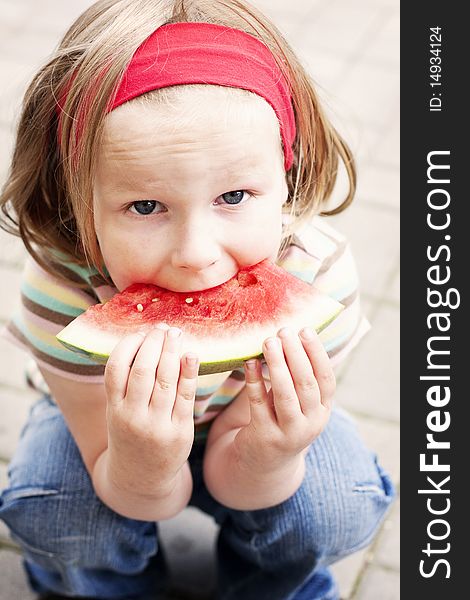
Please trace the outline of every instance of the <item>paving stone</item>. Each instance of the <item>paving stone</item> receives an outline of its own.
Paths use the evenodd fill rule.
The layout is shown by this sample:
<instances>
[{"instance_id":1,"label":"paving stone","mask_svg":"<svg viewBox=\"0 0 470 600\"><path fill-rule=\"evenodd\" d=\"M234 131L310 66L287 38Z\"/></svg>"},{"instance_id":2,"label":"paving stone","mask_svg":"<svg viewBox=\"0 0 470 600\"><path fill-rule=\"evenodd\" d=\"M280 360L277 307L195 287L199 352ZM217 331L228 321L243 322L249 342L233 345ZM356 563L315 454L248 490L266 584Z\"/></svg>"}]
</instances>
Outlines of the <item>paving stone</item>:
<instances>
[{"instance_id":1,"label":"paving stone","mask_svg":"<svg viewBox=\"0 0 470 600\"><path fill-rule=\"evenodd\" d=\"M8 482L7 467L7 463L6 463L1 460L0 461L0 490L5 488Z\"/></svg>"},{"instance_id":2,"label":"paving stone","mask_svg":"<svg viewBox=\"0 0 470 600\"><path fill-rule=\"evenodd\" d=\"M6 545L9 546L13 544L10 539L8 530L4 522L0 519L0 548ZM7 465L4 461L0 461L0 491L6 488L8 484ZM2 585L0 585L0 600L1 600L1 593ZM0 576L0 584L1 582L1 574Z\"/></svg>"},{"instance_id":3,"label":"paving stone","mask_svg":"<svg viewBox=\"0 0 470 600\"><path fill-rule=\"evenodd\" d=\"M352 251L357 263L362 293L363 292L376 297L381 297L392 273L395 272L399 257L399 215L389 211L383 211L370 205L366 206L357 202L343 212L329 219L329 223L347 236L350 242Z\"/></svg>"},{"instance_id":4,"label":"paving stone","mask_svg":"<svg viewBox=\"0 0 470 600\"><path fill-rule=\"evenodd\" d=\"M21 430L28 416L30 407L35 400L39 397L37 393L29 390L21 390L15 391L10 389L0 388L0 413L2 417L0 424L0 458L4 460L9 460L13 454L17 444Z\"/></svg>"},{"instance_id":5,"label":"paving stone","mask_svg":"<svg viewBox=\"0 0 470 600\"><path fill-rule=\"evenodd\" d=\"M24 351L0 335L0 355L2 359L0 362L0 384L22 390L26 390L25 377L25 367L28 360L28 354ZM0 323L0 330L4 327Z\"/></svg>"},{"instance_id":6,"label":"paving stone","mask_svg":"<svg viewBox=\"0 0 470 600\"><path fill-rule=\"evenodd\" d=\"M390 0L390 6L381 22L379 27L377 27L375 36L371 35L368 43L364 44L364 56L371 62L380 64L382 67L387 66L394 68L398 67L400 58L399 45L399 39L397 33L400 29L399 4L396 0Z\"/></svg>"},{"instance_id":7,"label":"paving stone","mask_svg":"<svg viewBox=\"0 0 470 600\"><path fill-rule=\"evenodd\" d=\"M377 162L393 166L398 169L400 165L400 129L396 123L396 118L398 118L399 110L399 106L397 105L393 110L395 117L384 131L382 136L379 140L374 150Z\"/></svg>"},{"instance_id":8,"label":"paving stone","mask_svg":"<svg viewBox=\"0 0 470 600\"><path fill-rule=\"evenodd\" d=\"M0 266L0 278L2 282L2 295L0 305L0 321L6 321L10 319L12 315L20 307L20 296L21 272L17 269L7 266Z\"/></svg>"},{"instance_id":9,"label":"paving stone","mask_svg":"<svg viewBox=\"0 0 470 600\"><path fill-rule=\"evenodd\" d=\"M388 422L373 418L361 416L353 415L360 434L366 445L369 448L377 454L380 463L390 476L394 483L398 484L400 480L400 428L398 423ZM347 382L343 384L347 386Z\"/></svg>"},{"instance_id":10,"label":"paving stone","mask_svg":"<svg viewBox=\"0 0 470 600\"><path fill-rule=\"evenodd\" d=\"M200 591L207 594L214 587L216 572L215 544L218 527L213 519L201 511L193 507L189 507L172 519L160 523L159 527L162 543L170 566L172 581L178 582L181 589L188 591Z\"/></svg>"},{"instance_id":11,"label":"paving stone","mask_svg":"<svg viewBox=\"0 0 470 600\"><path fill-rule=\"evenodd\" d=\"M380 142L382 135L381 127L377 127L358 121L351 113L348 116L343 118L340 122L345 123L349 121L349 129L344 128L339 131L344 132L351 130L352 134L347 136L346 139L354 155L356 162L368 161L368 164L376 162L375 149Z\"/></svg>"},{"instance_id":12,"label":"paving stone","mask_svg":"<svg viewBox=\"0 0 470 600\"><path fill-rule=\"evenodd\" d=\"M2 16L2 29L6 31L11 30L16 30L19 24L27 20L30 6L28 2L22 1L21 2L13 0L0 0L0 13Z\"/></svg>"},{"instance_id":13,"label":"paving stone","mask_svg":"<svg viewBox=\"0 0 470 600\"><path fill-rule=\"evenodd\" d=\"M356 207L360 206L366 209L371 205L373 209L381 211L385 214L398 215L400 198L400 190L399 171L391 165L379 164L374 164L369 156L377 142L375 136L366 136L362 142L359 139L361 126L353 126L345 137L352 150L353 154L358 155L359 145L362 144L360 155L356 161L357 183L354 201L347 211L348 216L354 222ZM337 180L333 194L328 204L328 209L337 206L345 197L349 188L349 182L345 168L341 163L338 172ZM399 240L395 240L398 247ZM369 143L371 147L366 147Z\"/></svg>"},{"instance_id":14,"label":"paving stone","mask_svg":"<svg viewBox=\"0 0 470 600\"><path fill-rule=\"evenodd\" d=\"M365 548L332 565L331 570L337 582L341 597L342 600L349 600L352 596L352 594L364 565L368 554L368 549Z\"/></svg>"},{"instance_id":15,"label":"paving stone","mask_svg":"<svg viewBox=\"0 0 470 600\"><path fill-rule=\"evenodd\" d=\"M344 59L353 55L361 48L370 31L375 25L380 14L380 8L378 4L351 3L344 1L326 3L321 12L312 11L310 20L306 21L302 33L309 38L313 51L318 48L326 49L340 56ZM350 25L354 22L354 26Z\"/></svg>"},{"instance_id":16,"label":"paving stone","mask_svg":"<svg viewBox=\"0 0 470 600\"><path fill-rule=\"evenodd\" d=\"M397 273L394 275L390 284L386 289L384 293L385 298L390 301L398 305L400 302L400 274L397 268Z\"/></svg>"},{"instance_id":17,"label":"paving stone","mask_svg":"<svg viewBox=\"0 0 470 600\"><path fill-rule=\"evenodd\" d=\"M382 419L390 420L397 423L399 419L399 400L400 396L399 383L399 313L397 308L392 308L382 305L372 323L372 328L362 341L351 358L345 371L342 375L341 387L337 389L336 400L339 405L354 413Z\"/></svg>"},{"instance_id":18,"label":"paving stone","mask_svg":"<svg viewBox=\"0 0 470 600\"><path fill-rule=\"evenodd\" d=\"M1 229L0 230L0 246L1 250L0 261L0 267L4 266L13 267L19 270L22 268L27 254L21 239L10 234ZM2 311L4 307L0 307L0 311Z\"/></svg>"},{"instance_id":19,"label":"paving stone","mask_svg":"<svg viewBox=\"0 0 470 600\"><path fill-rule=\"evenodd\" d=\"M34 600L38 598L28 587L21 563L21 555L7 550L0 550L0 571L1 575L0 600Z\"/></svg>"},{"instance_id":20,"label":"paving stone","mask_svg":"<svg viewBox=\"0 0 470 600\"><path fill-rule=\"evenodd\" d=\"M324 3L320 0L312 0L312 2L299 2L288 4L283 0L279 0L273 3L268 0L254 0L253 4L267 16L272 20L275 25L292 45L295 47L295 43L306 23L308 27L313 23L317 12L324 10Z\"/></svg>"},{"instance_id":21,"label":"paving stone","mask_svg":"<svg viewBox=\"0 0 470 600\"><path fill-rule=\"evenodd\" d=\"M0 521L0 548L10 548L13 544L13 543L10 538L9 535L8 529L5 524L1 519ZM1 591L3 583L0 574L0 600L1 600Z\"/></svg>"},{"instance_id":22,"label":"paving stone","mask_svg":"<svg viewBox=\"0 0 470 600\"><path fill-rule=\"evenodd\" d=\"M10 163L13 146L13 133L9 127L5 126L0 126L0 186L3 186L4 181L6 177ZM3 245L0 246L3 250ZM1 99L0 104L1 106Z\"/></svg>"},{"instance_id":23,"label":"paving stone","mask_svg":"<svg viewBox=\"0 0 470 600\"><path fill-rule=\"evenodd\" d=\"M400 569L400 499L397 498L383 526L374 548L373 559L373 563L397 571Z\"/></svg>"},{"instance_id":24,"label":"paving stone","mask_svg":"<svg viewBox=\"0 0 470 600\"><path fill-rule=\"evenodd\" d=\"M40 4L35 2L33 7L34 17L31 21L28 29L41 32L54 41L63 35L68 27L72 25L73 21L89 7L93 4L95 0L75 0L72 2L62 2L55 0L41 0Z\"/></svg>"},{"instance_id":25,"label":"paving stone","mask_svg":"<svg viewBox=\"0 0 470 600\"><path fill-rule=\"evenodd\" d=\"M400 597L400 578L398 572L386 570L374 565L370 565L366 571L356 592L353 596L353 600L376 600L380 597L380 600L398 600Z\"/></svg>"},{"instance_id":26,"label":"paving stone","mask_svg":"<svg viewBox=\"0 0 470 600\"><path fill-rule=\"evenodd\" d=\"M342 100L336 98L336 92L342 76L346 67L344 61L339 57L324 49L319 49L312 51L309 47L305 48L304 43L305 35L299 39L295 39L292 45L310 76L311 76L316 86L317 91L322 100L330 106L333 110L337 102Z\"/></svg>"},{"instance_id":27,"label":"paving stone","mask_svg":"<svg viewBox=\"0 0 470 600\"><path fill-rule=\"evenodd\" d=\"M351 68L340 86L338 91L351 115L361 121L381 128L387 125L396 103L399 99L399 69L385 69L381 66L370 63L360 62Z\"/></svg>"},{"instance_id":28,"label":"paving stone","mask_svg":"<svg viewBox=\"0 0 470 600\"><path fill-rule=\"evenodd\" d=\"M21 61L16 58L7 59L4 53L0 53L0 74L2 82L2 93L0 99L0 122L3 126L14 127L20 114L21 102L27 87L35 71L34 65L27 61ZM15 57L12 49L9 49L9 56Z\"/></svg>"},{"instance_id":29,"label":"paving stone","mask_svg":"<svg viewBox=\"0 0 470 600\"><path fill-rule=\"evenodd\" d=\"M359 202L365 201L386 208L398 210L400 202L400 184L399 171L392 166L372 164L367 160L361 160L358 165L358 174L357 195ZM352 210L355 208L353 204Z\"/></svg>"}]
</instances>

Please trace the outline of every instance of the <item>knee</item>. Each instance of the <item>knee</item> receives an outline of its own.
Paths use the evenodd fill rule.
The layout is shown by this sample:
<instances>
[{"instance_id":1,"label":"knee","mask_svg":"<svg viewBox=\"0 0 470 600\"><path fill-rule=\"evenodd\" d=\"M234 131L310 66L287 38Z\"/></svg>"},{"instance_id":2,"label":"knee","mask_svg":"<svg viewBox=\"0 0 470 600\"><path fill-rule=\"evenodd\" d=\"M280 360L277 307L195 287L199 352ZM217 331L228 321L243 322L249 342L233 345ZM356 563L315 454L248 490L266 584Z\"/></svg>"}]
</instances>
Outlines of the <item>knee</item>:
<instances>
[{"instance_id":1,"label":"knee","mask_svg":"<svg viewBox=\"0 0 470 600\"><path fill-rule=\"evenodd\" d=\"M137 573L145 567L149 557L157 553L156 524L127 519L113 512L97 497L77 447L72 438L57 407L43 401L36 405L24 430L9 469L10 486L0 495L0 517L9 528L12 538L19 544L27 558L49 569L54 565L70 565L94 568L118 568L124 573Z\"/></svg>"},{"instance_id":2,"label":"knee","mask_svg":"<svg viewBox=\"0 0 470 600\"><path fill-rule=\"evenodd\" d=\"M324 487L322 496L313 494L308 484L296 500L298 514L302 515L297 526L300 538L300 545L304 552L314 554L319 562L325 565L332 563L367 546L376 534L394 498L394 487L389 477L371 454L371 460L374 465L374 477L354 480L348 477L340 481L336 480L328 489Z\"/></svg>"},{"instance_id":3,"label":"knee","mask_svg":"<svg viewBox=\"0 0 470 600\"><path fill-rule=\"evenodd\" d=\"M371 542L381 523L394 497L393 485L389 477L377 463L374 456L370 454L370 466L367 477L362 470L360 478L353 468L347 475L343 472L323 470L323 476L310 470L298 492L285 502L273 508L252 512L251 516L256 523L252 542L258 551L269 554L273 552L284 562L309 561L313 564L327 565L364 547Z\"/></svg>"},{"instance_id":4,"label":"knee","mask_svg":"<svg viewBox=\"0 0 470 600\"><path fill-rule=\"evenodd\" d=\"M27 558L44 567L57 569L59 565L85 568L118 569L121 573L134 574L141 572L145 567L150 557L156 554L157 547L156 524L124 518L110 510L94 495L91 485L88 493L58 489L48 486L27 486L5 489L0 499L0 516L9 528L13 540L17 542Z\"/></svg>"}]
</instances>

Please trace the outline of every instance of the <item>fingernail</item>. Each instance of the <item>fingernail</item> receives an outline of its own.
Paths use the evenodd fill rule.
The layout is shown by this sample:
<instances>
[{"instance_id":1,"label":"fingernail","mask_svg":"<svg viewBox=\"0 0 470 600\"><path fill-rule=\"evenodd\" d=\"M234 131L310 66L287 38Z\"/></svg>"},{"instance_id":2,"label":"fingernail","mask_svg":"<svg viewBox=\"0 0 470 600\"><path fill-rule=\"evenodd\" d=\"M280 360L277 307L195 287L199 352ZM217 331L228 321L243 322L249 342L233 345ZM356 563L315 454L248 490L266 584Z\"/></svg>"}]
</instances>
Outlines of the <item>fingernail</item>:
<instances>
[{"instance_id":1,"label":"fingernail","mask_svg":"<svg viewBox=\"0 0 470 600\"><path fill-rule=\"evenodd\" d=\"M252 359L247 361L246 362L247 369L251 371L255 371L256 369L257 363L256 359Z\"/></svg>"},{"instance_id":2,"label":"fingernail","mask_svg":"<svg viewBox=\"0 0 470 600\"><path fill-rule=\"evenodd\" d=\"M156 328L161 330L166 331L169 329L169 326L166 324L162 322L162 323L157 324Z\"/></svg>"},{"instance_id":3,"label":"fingernail","mask_svg":"<svg viewBox=\"0 0 470 600\"><path fill-rule=\"evenodd\" d=\"M301 330L301 335L304 339L309 340L313 339L315 335L314 331L310 328L305 328Z\"/></svg>"},{"instance_id":4,"label":"fingernail","mask_svg":"<svg viewBox=\"0 0 470 600\"><path fill-rule=\"evenodd\" d=\"M278 338L268 338L265 343L267 348L271 350L275 350L275 349L279 348L279 342Z\"/></svg>"},{"instance_id":5,"label":"fingernail","mask_svg":"<svg viewBox=\"0 0 470 600\"><path fill-rule=\"evenodd\" d=\"M181 330L177 328L171 327L168 331L167 335L171 338L177 338L181 335L182 331Z\"/></svg>"},{"instance_id":6,"label":"fingernail","mask_svg":"<svg viewBox=\"0 0 470 600\"><path fill-rule=\"evenodd\" d=\"M196 366L198 362L198 357L195 355L187 355L185 360L187 365L192 368Z\"/></svg>"},{"instance_id":7,"label":"fingernail","mask_svg":"<svg viewBox=\"0 0 470 600\"><path fill-rule=\"evenodd\" d=\"M279 332L279 336L286 338L291 337L293 334L292 330L290 328L284 327L286 328L282 328Z\"/></svg>"}]
</instances>

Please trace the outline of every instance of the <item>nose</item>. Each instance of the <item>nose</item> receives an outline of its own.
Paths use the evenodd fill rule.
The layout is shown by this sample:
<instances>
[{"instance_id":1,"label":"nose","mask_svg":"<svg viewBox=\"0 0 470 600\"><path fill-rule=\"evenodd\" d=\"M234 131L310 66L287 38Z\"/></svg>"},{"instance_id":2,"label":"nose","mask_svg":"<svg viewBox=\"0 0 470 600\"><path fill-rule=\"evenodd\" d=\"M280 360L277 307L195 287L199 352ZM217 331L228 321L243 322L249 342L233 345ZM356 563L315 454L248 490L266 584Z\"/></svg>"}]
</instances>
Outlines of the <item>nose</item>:
<instances>
[{"instance_id":1,"label":"nose","mask_svg":"<svg viewBox=\"0 0 470 600\"><path fill-rule=\"evenodd\" d=\"M210 224L201 219L199 219L184 224L179 230L176 238L172 255L172 263L174 267L186 269L193 271L202 271L218 261L221 255L220 247L214 231Z\"/></svg>"}]
</instances>

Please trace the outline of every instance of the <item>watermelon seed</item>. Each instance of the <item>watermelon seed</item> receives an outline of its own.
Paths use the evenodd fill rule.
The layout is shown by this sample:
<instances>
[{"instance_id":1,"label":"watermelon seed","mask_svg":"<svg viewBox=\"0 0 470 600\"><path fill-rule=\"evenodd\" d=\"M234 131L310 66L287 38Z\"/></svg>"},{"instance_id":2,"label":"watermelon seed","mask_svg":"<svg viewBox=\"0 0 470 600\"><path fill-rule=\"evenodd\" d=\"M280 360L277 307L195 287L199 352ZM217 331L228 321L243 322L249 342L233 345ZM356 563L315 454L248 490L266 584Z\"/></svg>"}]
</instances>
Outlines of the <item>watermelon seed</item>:
<instances>
[{"instance_id":1,"label":"watermelon seed","mask_svg":"<svg viewBox=\"0 0 470 600\"><path fill-rule=\"evenodd\" d=\"M143 310L143 305L139 303L136 307L139 312L142 312Z\"/></svg>"},{"instance_id":2,"label":"watermelon seed","mask_svg":"<svg viewBox=\"0 0 470 600\"><path fill-rule=\"evenodd\" d=\"M150 301L153 303L158 302L159 300L159 298L154 298Z\"/></svg>"},{"instance_id":3,"label":"watermelon seed","mask_svg":"<svg viewBox=\"0 0 470 600\"><path fill-rule=\"evenodd\" d=\"M187 304L191 304L193 302L193 298L189 297L185 299L185 301Z\"/></svg>"}]
</instances>

